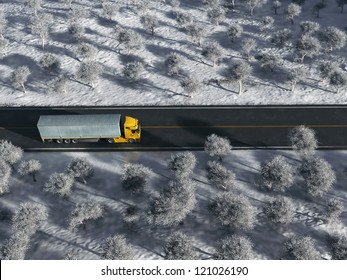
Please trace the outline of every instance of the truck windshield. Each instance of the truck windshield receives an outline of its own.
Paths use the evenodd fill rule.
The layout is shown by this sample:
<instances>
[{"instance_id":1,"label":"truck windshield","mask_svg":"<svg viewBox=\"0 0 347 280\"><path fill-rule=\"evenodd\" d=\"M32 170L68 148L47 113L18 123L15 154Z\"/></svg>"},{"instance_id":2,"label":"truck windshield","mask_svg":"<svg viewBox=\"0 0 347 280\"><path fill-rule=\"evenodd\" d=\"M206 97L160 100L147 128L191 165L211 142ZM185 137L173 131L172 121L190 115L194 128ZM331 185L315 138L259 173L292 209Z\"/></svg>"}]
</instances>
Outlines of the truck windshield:
<instances>
[{"instance_id":1,"label":"truck windshield","mask_svg":"<svg viewBox=\"0 0 347 280\"><path fill-rule=\"evenodd\" d=\"M138 125L138 129L130 131L133 133L140 133L141 131L140 125Z\"/></svg>"}]
</instances>

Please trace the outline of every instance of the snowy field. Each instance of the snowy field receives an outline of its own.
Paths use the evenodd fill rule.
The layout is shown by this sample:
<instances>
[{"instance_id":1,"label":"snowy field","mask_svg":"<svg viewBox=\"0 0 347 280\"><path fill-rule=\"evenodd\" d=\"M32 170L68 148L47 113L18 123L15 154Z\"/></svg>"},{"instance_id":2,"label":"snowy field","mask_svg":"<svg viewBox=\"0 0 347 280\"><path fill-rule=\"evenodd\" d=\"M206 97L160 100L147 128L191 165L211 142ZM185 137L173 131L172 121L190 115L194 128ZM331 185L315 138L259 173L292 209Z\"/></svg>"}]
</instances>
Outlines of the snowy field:
<instances>
[{"instance_id":1,"label":"snowy field","mask_svg":"<svg viewBox=\"0 0 347 280\"><path fill-rule=\"evenodd\" d=\"M121 105L163 105L258 104L347 104L346 90L341 88L340 93L336 94L336 86L330 85L328 80L322 80L318 74L317 65L322 60L335 61L339 71L345 74L347 65L347 46L329 51L323 42L318 53L311 58L306 57L303 63L296 62L296 42L301 37L300 23L304 21L313 21L318 23L321 30L329 26L336 27L344 31L347 24L347 7L342 14L335 0L325 0L327 6L320 10L319 19L313 11L314 1L306 1L300 14L294 17L294 25L285 16L285 10L291 1L287 0L279 1L283 4L275 15L272 6L274 1L269 1L264 5L255 8L252 17L244 1L235 0L235 9L222 8L226 11L225 18L220 20L219 25L212 23L207 16L208 7L204 6L201 0L180 0L180 7L172 7L169 1L152 0L102 1L118 5L116 11L109 20L104 14L101 1L79 0L72 0L72 12L64 1L43 0L37 11L37 15L50 14L54 19L49 23L48 36L43 50L40 37L31 31L34 10L26 6L19 0L3 0L0 4L0 8L6 19L3 24L3 36L8 42L8 47L1 48L0 65L0 105L6 106ZM225 79L223 75L226 68L235 60L244 60L241 56L241 44L244 39L254 39L257 45L256 49L252 51L249 63L252 71L244 80L244 94L238 95L238 83L219 84L214 81ZM103 67L101 73L95 80L95 87L91 88L87 82L78 78L76 74L83 60L78 54L78 47L83 43L88 43L97 49L96 53L89 58ZM201 37L202 46L198 45L182 26L177 24L173 11L190 14L194 22L200 25L206 33ZM127 53L124 46L117 41L115 29L134 30L142 39L141 48ZM208 41L216 41L222 48L223 54L214 68L212 62L202 56L202 48ZM143 62L144 68L137 83L132 84L123 77L123 69L128 62ZM11 78L12 73L20 66L27 66L30 70L25 92L14 87ZM277 55L281 60L274 72L262 69L259 62L253 57L259 53ZM183 61L180 74L169 76L165 62L171 51L181 55ZM44 54L51 54L57 57L61 64L59 71L50 73L40 67L40 61ZM292 32L291 38L284 47L278 47L270 42L271 34L287 28ZM85 17L79 15L77 21L82 31L79 40L75 39L68 30L72 23L71 15L73 11L87 11ZM187 76L196 77L199 86L196 92L186 95L179 82ZM65 93L51 92L49 84L60 75L68 76ZM147 14L154 16L159 21L153 36L142 25L140 17ZM300 68L304 71L293 93L287 79L286 71ZM243 29L240 37L232 42L227 34L228 28L238 23ZM260 31L261 20L265 16L271 16L274 20L273 28L267 31ZM142 5L147 2L147 8Z\"/></svg>"},{"instance_id":2,"label":"snowy field","mask_svg":"<svg viewBox=\"0 0 347 280\"><path fill-rule=\"evenodd\" d=\"M11 215L17 210L21 202L35 202L45 205L48 209L48 219L32 237L26 259L62 259L69 250L78 254L78 259L101 259L101 245L107 237L123 233L135 251L134 259L160 259L164 257L163 246L167 237L171 232L179 230L190 237L199 259L210 259L217 241L236 232L222 226L207 210L207 205L216 195L225 191L212 187L206 178L206 164L209 158L204 152L195 152L198 162L192 177L196 185L197 205L184 221L183 225L168 227L159 226L155 227L148 226L141 217L139 231L132 232L122 223L122 214L128 205L136 205L141 208L142 214L146 213L150 195L166 186L169 180L174 178L166 166L171 154L167 152L151 152L147 153L131 152L107 153L45 153L25 153L24 159L38 159L42 164L42 169L37 176L37 182L33 183L31 176L21 176L15 171L10 182L10 192L0 197L1 209ZM237 186L230 191L234 194L244 194L256 208L256 223L254 229L237 232L247 235L254 244L255 259L282 259L284 242L292 235L306 235L312 237L321 259L331 259L325 238L329 234L347 234L347 219L346 212L343 213L339 222L330 224L325 219L325 208L329 199L335 198L341 201L345 210L347 203L346 174L342 173L346 165L346 151L318 151L316 154L328 161L332 166L337 178L332 190L319 199L308 196L303 189L303 179L298 174L292 188L287 193L267 192L257 187L260 163L277 155L283 155L293 166L299 166L300 160L293 151L268 151L264 150L234 151L222 161L224 166L236 174ZM94 168L94 176L88 180L86 185L78 182L73 186L71 195L66 199L43 191L43 186L53 172L65 172L67 164L75 157L85 157ZM149 183L150 189L145 196L135 196L122 189L120 175L122 165L129 162L142 164L152 169ZM274 229L261 211L267 200L283 195L293 200L295 215L293 222L286 226ZM102 203L107 208L104 217L86 222L86 228L79 226L76 232L68 230L68 217L77 202L91 200ZM0 224L0 243L3 244L11 235L10 219L1 219Z\"/></svg>"}]
</instances>

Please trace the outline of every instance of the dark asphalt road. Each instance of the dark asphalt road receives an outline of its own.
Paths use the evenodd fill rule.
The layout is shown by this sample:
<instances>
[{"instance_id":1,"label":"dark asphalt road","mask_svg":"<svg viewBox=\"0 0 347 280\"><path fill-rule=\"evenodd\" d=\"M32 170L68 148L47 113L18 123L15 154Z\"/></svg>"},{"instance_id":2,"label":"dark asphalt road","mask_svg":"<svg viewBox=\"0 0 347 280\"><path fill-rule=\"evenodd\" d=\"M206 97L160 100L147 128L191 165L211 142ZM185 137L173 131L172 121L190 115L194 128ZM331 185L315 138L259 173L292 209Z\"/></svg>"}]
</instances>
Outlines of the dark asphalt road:
<instances>
[{"instance_id":1,"label":"dark asphalt road","mask_svg":"<svg viewBox=\"0 0 347 280\"><path fill-rule=\"evenodd\" d=\"M8 139L14 144L26 149L52 148L69 149L87 148L108 149L126 149L130 148L141 149L155 149L160 148L169 149L192 148L202 148L206 136L213 133L223 136L227 136L234 147L245 147L282 148L289 146L288 135L289 129L295 126L303 124L310 126L316 130L320 148L347 148L347 106L298 106L294 107L276 106L257 106L251 107L241 106L237 107L143 107L81 108L72 107L66 108L0 108L0 139ZM40 115L51 114L89 114L92 113L113 113L133 116L139 119L142 127L142 142L138 144L118 144L96 143L61 144L41 142L36 125Z\"/></svg>"}]
</instances>

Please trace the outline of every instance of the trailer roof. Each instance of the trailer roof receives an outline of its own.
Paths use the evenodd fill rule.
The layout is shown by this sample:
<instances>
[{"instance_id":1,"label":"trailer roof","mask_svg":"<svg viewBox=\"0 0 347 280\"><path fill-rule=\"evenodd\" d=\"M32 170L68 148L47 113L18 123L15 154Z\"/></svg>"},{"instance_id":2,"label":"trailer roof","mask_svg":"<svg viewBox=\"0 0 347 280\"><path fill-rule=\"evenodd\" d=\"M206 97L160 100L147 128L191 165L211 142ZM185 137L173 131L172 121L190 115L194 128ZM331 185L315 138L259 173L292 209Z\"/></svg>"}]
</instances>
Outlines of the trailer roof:
<instances>
[{"instance_id":1,"label":"trailer roof","mask_svg":"<svg viewBox=\"0 0 347 280\"><path fill-rule=\"evenodd\" d=\"M90 114L88 115L41 115L38 122L37 126L88 126L109 125L115 125L120 123L120 119L121 115L119 114Z\"/></svg>"},{"instance_id":2,"label":"trailer roof","mask_svg":"<svg viewBox=\"0 0 347 280\"><path fill-rule=\"evenodd\" d=\"M121 135L120 120L121 114L95 114L91 115L41 115L37 125L41 138L45 139L64 138L74 138L78 139L83 138L107 138L120 137Z\"/></svg>"}]
</instances>

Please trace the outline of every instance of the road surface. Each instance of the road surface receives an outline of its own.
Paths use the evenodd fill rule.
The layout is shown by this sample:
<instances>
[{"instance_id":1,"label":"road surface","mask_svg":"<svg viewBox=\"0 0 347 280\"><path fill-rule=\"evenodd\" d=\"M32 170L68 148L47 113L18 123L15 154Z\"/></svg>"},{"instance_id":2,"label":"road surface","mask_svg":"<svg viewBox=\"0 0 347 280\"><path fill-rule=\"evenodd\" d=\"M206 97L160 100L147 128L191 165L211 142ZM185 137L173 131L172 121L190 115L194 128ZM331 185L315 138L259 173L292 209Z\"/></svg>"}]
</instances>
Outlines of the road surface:
<instances>
[{"instance_id":1,"label":"road surface","mask_svg":"<svg viewBox=\"0 0 347 280\"><path fill-rule=\"evenodd\" d=\"M107 150L111 149L120 150L124 149L149 150L164 149L168 150L183 149L199 149L203 148L205 137L212 133L228 137L235 148L289 148L288 132L293 127L300 125L306 125L313 128L316 132L320 148L331 148L342 149L347 147L347 106L237 106L233 107L217 106L198 107L102 107L84 108L80 107L48 108L27 107L23 108L0 108L0 139L6 139L27 150L53 149L62 150L75 150L84 149ZM40 115L55 114L98 114L111 113L129 115L139 119L142 127L142 143L132 144L84 143L70 144L42 143L36 125Z\"/></svg>"}]
</instances>

